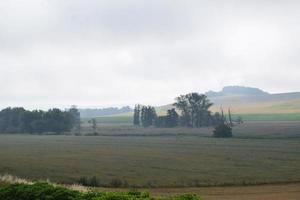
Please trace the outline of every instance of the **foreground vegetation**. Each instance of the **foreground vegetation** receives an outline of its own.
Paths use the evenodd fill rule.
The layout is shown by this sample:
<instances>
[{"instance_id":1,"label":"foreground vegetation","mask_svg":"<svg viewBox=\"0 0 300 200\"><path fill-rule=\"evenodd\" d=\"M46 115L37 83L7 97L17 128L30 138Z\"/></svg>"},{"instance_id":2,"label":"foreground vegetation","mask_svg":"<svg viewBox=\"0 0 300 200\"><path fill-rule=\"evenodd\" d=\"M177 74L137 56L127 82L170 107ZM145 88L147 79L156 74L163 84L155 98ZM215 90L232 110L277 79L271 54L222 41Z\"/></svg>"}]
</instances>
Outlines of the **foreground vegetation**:
<instances>
[{"instance_id":1,"label":"foreground vegetation","mask_svg":"<svg viewBox=\"0 0 300 200\"><path fill-rule=\"evenodd\" d=\"M131 126L106 126L98 127L99 136L49 136L27 135L0 135L0 174L11 174L30 179L49 179L55 182L72 183L86 180L89 185L92 181L96 186L113 187L177 187L200 186L229 185L246 185L270 183L295 182L300 181L300 124L296 122L271 122L267 123L247 123L233 128L233 139L222 139L212 138L212 128L139 128Z\"/></svg>"},{"instance_id":2,"label":"foreground vegetation","mask_svg":"<svg viewBox=\"0 0 300 200\"><path fill-rule=\"evenodd\" d=\"M4 185L0 187L0 199L11 200L21 200L19 199L26 200L156 200L150 196L148 192L141 192L134 190L127 192L82 192L76 191L61 187L51 185L47 183L36 183L31 185L25 184L10 184ZM194 195L183 195L178 197L158 198L161 200L200 200L200 198Z\"/></svg>"}]
</instances>

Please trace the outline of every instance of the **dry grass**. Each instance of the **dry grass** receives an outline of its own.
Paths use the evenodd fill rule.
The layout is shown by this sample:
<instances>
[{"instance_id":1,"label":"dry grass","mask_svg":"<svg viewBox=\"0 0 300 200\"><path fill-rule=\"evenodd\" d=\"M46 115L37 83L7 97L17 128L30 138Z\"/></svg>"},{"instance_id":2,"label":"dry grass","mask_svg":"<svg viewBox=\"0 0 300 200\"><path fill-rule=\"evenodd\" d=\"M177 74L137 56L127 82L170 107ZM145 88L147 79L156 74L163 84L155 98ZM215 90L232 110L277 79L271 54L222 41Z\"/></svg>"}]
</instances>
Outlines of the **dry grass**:
<instances>
[{"instance_id":1,"label":"dry grass","mask_svg":"<svg viewBox=\"0 0 300 200\"><path fill-rule=\"evenodd\" d=\"M89 177L96 176L101 184L108 184L114 179L126 180L132 186L147 186L151 187L172 186L235 185L242 185L266 183L291 182L300 181L300 134L300 124L295 122L286 122L278 123L247 123L234 129L235 138L229 139L219 139L211 138L211 129L145 129L141 130L128 127L128 130L120 128L120 130L104 129L101 136L44 136L22 135L0 135L0 173L7 173L30 179L49 179L55 182L74 183L82 176Z\"/></svg>"}]
</instances>

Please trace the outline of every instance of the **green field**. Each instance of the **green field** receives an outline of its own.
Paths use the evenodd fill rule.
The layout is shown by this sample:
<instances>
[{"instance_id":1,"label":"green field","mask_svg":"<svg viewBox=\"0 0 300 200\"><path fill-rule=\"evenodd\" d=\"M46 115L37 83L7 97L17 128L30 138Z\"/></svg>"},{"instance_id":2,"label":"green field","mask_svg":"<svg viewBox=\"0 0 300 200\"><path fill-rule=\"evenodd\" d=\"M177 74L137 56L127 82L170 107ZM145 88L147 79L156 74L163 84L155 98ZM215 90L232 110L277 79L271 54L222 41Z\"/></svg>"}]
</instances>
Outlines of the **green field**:
<instances>
[{"instance_id":1,"label":"green field","mask_svg":"<svg viewBox=\"0 0 300 200\"><path fill-rule=\"evenodd\" d=\"M234 117L240 116L242 117L244 121L300 121L300 113L277 113L275 114L244 114L234 115Z\"/></svg>"},{"instance_id":2,"label":"green field","mask_svg":"<svg viewBox=\"0 0 300 200\"><path fill-rule=\"evenodd\" d=\"M69 183L76 182L81 177L89 177L96 176L102 185L109 185L114 180L126 181L130 186L149 187L166 187L226 185L240 185L287 182L300 182L300 122L270 122L266 123L250 122L234 128L234 138L228 139L211 138L212 128L193 129L181 128L168 129L144 128L137 128L130 126L105 126L99 127L100 136L48 136L26 135L0 135L0 174L7 173L30 179L48 179L52 181Z\"/></svg>"},{"instance_id":3,"label":"green field","mask_svg":"<svg viewBox=\"0 0 300 200\"><path fill-rule=\"evenodd\" d=\"M269 113L262 113L260 114L233 114L233 118L238 118L236 117L241 116L244 121L294 121L300 121L300 113L275 113L271 114ZM97 122L101 125L131 125L133 120L132 114L128 113L127 113L123 115L109 116L97 117ZM88 119L83 120L88 122Z\"/></svg>"}]
</instances>

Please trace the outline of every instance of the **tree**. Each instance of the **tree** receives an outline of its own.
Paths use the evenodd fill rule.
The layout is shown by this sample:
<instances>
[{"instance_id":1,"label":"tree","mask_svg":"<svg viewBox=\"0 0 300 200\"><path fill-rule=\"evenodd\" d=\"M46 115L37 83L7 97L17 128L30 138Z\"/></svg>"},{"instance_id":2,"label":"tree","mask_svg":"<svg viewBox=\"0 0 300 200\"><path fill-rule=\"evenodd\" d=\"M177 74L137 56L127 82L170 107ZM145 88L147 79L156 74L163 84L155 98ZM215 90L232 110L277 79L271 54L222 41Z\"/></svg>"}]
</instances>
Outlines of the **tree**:
<instances>
[{"instance_id":1,"label":"tree","mask_svg":"<svg viewBox=\"0 0 300 200\"><path fill-rule=\"evenodd\" d=\"M209 109L213 104L208 100L206 95L195 93L191 93L184 95L180 95L180 96L176 98L176 101L173 105L178 109L181 111L181 116L182 124L185 126L197 127L206 126L210 125L211 117L211 113Z\"/></svg>"},{"instance_id":2,"label":"tree","mask_svg":"<svg viewBox=\"0 0 300 200\"><path fill-rule=\"evenodd\" d=\"M191 114L189 104L186 95L180 95L180 96L175 98L176 102L172 105L175 106L179 111L180 109L181 113L180 122L182 126L192 126L191 123Z\"/></svg>"},{"instance_id":3,"label":"tree","mask_svg":"<svg viewBox=\"0 0 300 200\"><path fill-rule=\"evenodd\" d=\"M136 106L135 104L134 113L134 117L133 121L134 125L139 126L140 124L140 106L138 103Z\"/></svg>"},{"instance_id":4,"label":"tree","mask_svg":"<svg viewBox=\"0 0 300 200\"><path fill-rule=\"evenodd\" d=\"M212 124L215 125L219 125L224 124L224 119L220 113L218 112L216 112L212 117Z\"/></svg>"},{"instance_id":5,"label":"tree","mask_svg":"<svg viewBox=\"0 0 300 200\"><path fill-rule=\"evenodd\" d=\"M217 126L213 132L213 137L220 138L227 138L232 137L232 129L229 125L225 124L221 124Z\"/></svg>"},{"instance_id":6,"label":"tree","mask_svg":"<svg viewBox=\"0 0 300 200\"><path fill-rule=\"evenodd\" d=\"M166 121L167 116L158 116L155 120L155 126L160 128L167 127L166 123L167 119Z\"/></svg>"},{"instance_id":7,"label":"tree","mask_svg":"<svg viewBox=\"0 0 300 200\"><path fill-rule=\"evenodd\" d=\"M152 125L154 125L155 120L157 116L156 113L155 108L151 106L142 106L141 111L141 122L144 127L148 127Z\"/></svg>"},{"instance_id":8,"label":"tree","mask_svg":"<svg viewBox=\"0 0 300 200\"><path fill-rule=\"evenodd\" d=\"M73 117L69 111L62 111L58 109L51 109L47 111L36 110L30 111L26 110L23 108L7 108L0 111L0 132L13 133L35 133L54 132L56 133L67 132L71 130L73 126L72 121L74 121Z\"/></svg>"},{"instance_id":9,"label":"tree","mask_svg":"<svg viewBox=\"0 0 300 200\"><path fill-rule=\"evenodd\" d=\"M92 125L93 133L96 134L97 134L97 123L95 118L93 118L92 121Z\"/></svg>"},{"instance_id":10,"label":"tree","mask_svg":"<svg viewBox=\"0 0 300 200\"><path fill-rule=\"evenodd\" d=\"M178 126L179 116L174 108L171 109L167 111L166 122L166 126L169 127L174 127Z\"/></svg>"},{"instance_id":11,"label":"tree","mask_svg":"<svg viewBox=\"0 0 300 200\"><path fill-rule=\"evenodd\" d=\"M170 127L168 128L172 127L176 127L178 125L179 117L179 116L174 108L172 109L171 109L167 111L167 115L164 116L160 116L156 117L155 122L155 126L158 127Z\"/></svg>"},{"instance_id":12,"label":"tree","mask_svg":"<svg viewBox=\"0 0 300 200\"><path fill-rule=\"evenodd\" d=\"M233 127L232 116L231 118L231 113L230 109L228 109L228 113L229 123L230 127Z\"/></svg>"},{"instance_id":13,"label":"tree","mask_svg":"<svg viewBox=\"0 0 300 200\"><path fill-rule=\"evenodd\" d=\"M76 130L80 135L81 129L81 124L80 113L76 106L74 105L73 104L69 110L70 115L71 113L71 123L74 130L75 128L75 132Z\"/></svg>"}]
</instances>

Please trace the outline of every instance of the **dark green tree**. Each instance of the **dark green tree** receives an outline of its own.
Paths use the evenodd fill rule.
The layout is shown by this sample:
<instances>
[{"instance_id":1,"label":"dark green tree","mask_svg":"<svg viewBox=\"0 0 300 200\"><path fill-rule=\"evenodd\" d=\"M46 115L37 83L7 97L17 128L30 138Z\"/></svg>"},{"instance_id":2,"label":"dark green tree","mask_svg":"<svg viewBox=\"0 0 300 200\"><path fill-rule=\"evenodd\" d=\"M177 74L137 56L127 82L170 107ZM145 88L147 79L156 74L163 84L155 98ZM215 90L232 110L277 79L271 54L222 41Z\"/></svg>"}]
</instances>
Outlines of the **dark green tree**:
<instances>
[{"instance_id":1,"label":"dark green tree","mask_svg":"<svg viewBox=\"0 0 300 200\"><path fill-rule=\"evenodd\" d=\"M97 122L95 118L93 118L92 121L92 125L93 133L96 134L97 134Z\"/></svg>"},{"instance_id":2,"label":"dark green tree","mask_svg":"<svg viewBox=\"0 0 300 200\"><path fill-rule=\"evenodd\" d=\"M140 124L140 105L138 104L136 105L135 106L134 111L134 115L133 124L137 126L141 125Z\"/></svg>"},{"instance_id":3,"label":"dark green tree","mask_svg":"<svg viewBox=\"0 0 300 200\"><path fill-rule=\"evenodd\" d=\"M213 132L213 137L220 138L227 138L232 137L232 128L227 124L221 124L217 126L216 126L214 131Z\"/></svg>"},{"instance_id":4,"label":"dark green tree","mask_svg":"<svg viewBox=\"0 0 300 200\"><path fill-rule=\"evenodd\" d=\"M152 125L154 125L155 120L157 116L156 113L155 108L151 106L142 106L141 111L141 122L144 127L148 127Z\"/></svg>"},{"instance_id":5,"label":"dark green tree","mask_svg":"<svg viewBox=\"0 0 300 200\"><path fill-rule=\"evenodd\" d=\"M182 95L176 98L176 102L173 105L178 109L181 111L181 120L183 125L186 126L197 127L206 126L210 125L211 121L211 113L209 109L213 104L208 100L206 95L195 93L188 93L190 94Z\"/></svg>"},{"instance_id":6,"label":"dark green tree","mask_svg":"<svg viewBox=\"0 0 300 200\"><path fill-rule=\"evenodd\" d=\"M228 108L228 113L229 123L230 127L233 127L233 123L231 114L231 110L229 109Z\"/></svg>"},{"instance_id":7,"label":"dark green tree","mask_svg":"<svg viewBox=\"0 0 300 200\"><path fill-rule=\"evenodd\" d=\"M51 109L47 111L36 110L30 111L26 110L23 108L7 108L0 111L0 133L39 133L52 132L56 133L69 132L73 128L74 124L73 125L74 118L72 114L68 111L62 111L58 109Z\"/></svg>"},{"instance_id":8,"label":"dark green tree","mask_svg":"<svg viewBox=\"0 0 300 200\"><path fill-rule=\"evenodd\" d=\"M181 113L180 122L182 126L188 126L186 127L192 126L191 123L191 111L188 100L187 99L187 95L180 95L180 96L175 98L176 102L173 104L177 109L181 111Z\"/></svg>"},{"instance_id":9,"label":"dark green tree","mask_svg":"<svg viewBox=\"0 0 300 200\"><path fill-rule=\"evenodd\" d=\"M74 104L69 110L69 114L70 113L72 117L71 118L71 123L74 130L74 131L78 132L79 135L81 132L81 124L80 113L78 109Z\"/></svg>"},{"instance_id":10,"label":"dark green tree","mask_svg":"<svg viewBox=\"0 0 300 200\"><path fill-rule=\"evenodd\" d=\"M171 109L167 111L166 122L166 126L169 127L174 127L178 126L179 118L179 116L174 108Z\"/></svg>"}]
</instances>

